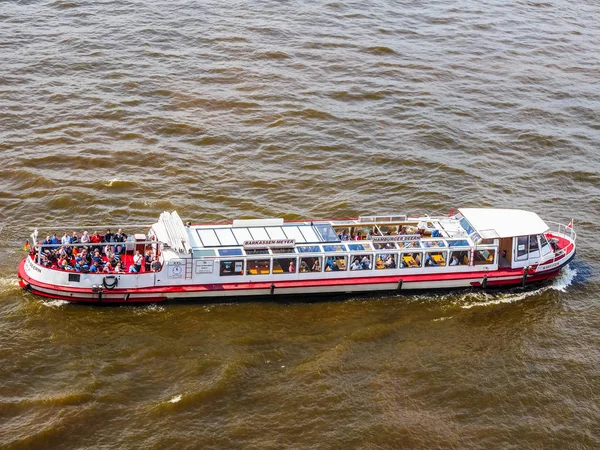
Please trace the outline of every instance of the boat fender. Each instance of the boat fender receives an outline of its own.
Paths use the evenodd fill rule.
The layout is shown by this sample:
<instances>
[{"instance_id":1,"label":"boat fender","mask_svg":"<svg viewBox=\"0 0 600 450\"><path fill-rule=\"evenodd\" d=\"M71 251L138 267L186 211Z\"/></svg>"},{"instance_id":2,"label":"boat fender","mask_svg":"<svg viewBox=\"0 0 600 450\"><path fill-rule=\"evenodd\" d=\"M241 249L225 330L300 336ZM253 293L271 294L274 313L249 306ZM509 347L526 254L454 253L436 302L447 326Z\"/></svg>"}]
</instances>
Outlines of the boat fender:
<instances>
[{"instance_id":1,"label":"boat fender","mask_svg":"<svg viewBox=\"0 0 600 450\"><path fill-rule=\"evenodd\" d=\"M486 289L487 288L487 284L488 278L487 273L483 278L481 284L482 289Z\"/></svg>"},{"instance_id":2,"label":"boat fender","mask_svg":"<svg viewBox=\"0 0 600 450\"><path fill-rule=\"evenodd\" d=\"M118 279L117 277L113 275L109 275L109 276L104 277L102 282L103 286L107 289L114 289L118 284Z\"/></svg>"},{"instance_id":3,"label":"boat fender","mask_svg":"<svg viewBox=\"0 0 600 450\"><path fill-rule=\"evenodd\" d=\"M397 292L398 291L400 291L402 289L403 281L401 278L400 280L398 280Z\"/></svg>"},{"instance_id":4,"label":"boat fender","mask_svg":"<svg viewBox=\"0 0 600 450\"><path fill-rule=\"evenodd\" d=\"M521 282L522 287L524 287L526 283L528 274L529 272L529 266L525 267L523 270L522 284Z\"/></svg>"},{"instance_id":5,"label":"boat fender","mask_svg":"<svg viewBox=\"0 0 600 450\"><path fill-rule=\"evenodd\" d=\"M270 287L270 294L272 295L274 294L275 286L273 282Z\"/></svg>"}]
</instances>

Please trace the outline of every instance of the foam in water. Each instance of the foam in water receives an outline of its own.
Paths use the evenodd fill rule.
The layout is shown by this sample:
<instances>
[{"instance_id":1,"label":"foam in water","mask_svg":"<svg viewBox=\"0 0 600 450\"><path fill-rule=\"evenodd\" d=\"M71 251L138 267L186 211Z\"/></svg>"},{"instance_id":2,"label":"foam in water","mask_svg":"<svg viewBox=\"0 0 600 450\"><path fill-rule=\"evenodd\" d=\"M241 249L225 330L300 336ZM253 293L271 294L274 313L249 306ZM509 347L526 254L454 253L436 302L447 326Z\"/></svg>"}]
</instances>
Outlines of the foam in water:
<instances>
[{"instance_id":1,"label":"foam in water","mask_svg":"<svg viewBox=\"0 0 600 450\"><path fill-rule=\"evenodd\" d=\"M182 396L180 393L179 395L173 396L169 401L169 403L176 403L180 401L182 397Z\"/></svg>"},{"instance_id":2,"label":"foam in water","mask_svg":"<svg viewBox=\"0 0 600 450\"><path fill-rule=\"evenodd\" d=\"M42 301L42 303L43 305L49 307L61 307L69 304L71 302L63 300L60 300L56 299L58 300L54 300Z\"/></svg>"},{"instance_id":3,"label":"foam in water","mask_svg":"<svg viewBox=\"0 0 600 450\"><path fill-rule=\"evenodd\" d=\"M551 285L545 286L535 290L520 293L498 294L494 294L480 293L479 295L487 299L486 301L474 302L463 305L460 307L464 309L469 309L473 307L480 306L478 307L518 302L530 297L538 295L549 290L556 290L562 292L566 292L566 288L571 285L574 279L577 274L577 270L567 265L553 281Z\"/></svg>"}]
</instances>

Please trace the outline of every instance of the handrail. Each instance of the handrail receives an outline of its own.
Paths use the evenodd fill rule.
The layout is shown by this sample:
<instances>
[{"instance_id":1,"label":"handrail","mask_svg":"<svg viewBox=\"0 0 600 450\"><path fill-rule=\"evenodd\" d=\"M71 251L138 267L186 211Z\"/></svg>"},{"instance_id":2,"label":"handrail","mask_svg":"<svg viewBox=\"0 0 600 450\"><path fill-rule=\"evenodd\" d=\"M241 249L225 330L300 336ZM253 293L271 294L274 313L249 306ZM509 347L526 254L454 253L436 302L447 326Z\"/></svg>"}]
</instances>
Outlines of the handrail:
<instances>
[{"instance_id":1,"label":"handrail","mask_svg":"<svg viewBox=\"0 0 600 450\"><path fill-rule=\"evenodd\" d=\"M575 244L577 235L573 228L563 224L557 222L551 221L546 221L547 224L552 224L555 228L549 227L548 233L556 234L565 238L569 241L568 245L558 251L553 251L553 256L552 260L545 263L544 264L556 262L557 258L559 252L564 252L561 254L559 259L561 259L571 252L575 248Z\"/></svg>"}]
</instances>

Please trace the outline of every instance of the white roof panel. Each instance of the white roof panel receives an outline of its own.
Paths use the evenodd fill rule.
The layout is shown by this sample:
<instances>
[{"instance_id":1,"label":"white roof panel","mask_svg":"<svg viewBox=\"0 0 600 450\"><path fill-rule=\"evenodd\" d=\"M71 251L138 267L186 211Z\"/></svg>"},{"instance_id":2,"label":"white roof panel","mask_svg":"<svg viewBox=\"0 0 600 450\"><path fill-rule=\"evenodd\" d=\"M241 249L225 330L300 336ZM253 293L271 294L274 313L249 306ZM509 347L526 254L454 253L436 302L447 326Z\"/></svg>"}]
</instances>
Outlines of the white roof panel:
<instances>
[{"instance_id":1,"label":"white roof panel","mask_svg":"<svg viewBox=\"0 0 600 450\"><path fill-rule=\"evenodd\" d=\"M254 228L248 228L248 231L252 234L253 240L269 240L270 238L265 229L261 227L255 227L257 228L252 227Z\"/></svg>"},{"instance_id":2,"label":"white roof panel","mask_svg":"<svg viewBox=\"0 0 600 450\"><path fill-rule=\"evenodd\" d=\"M236 239L232 233L231 229L227 228L222 228L224 229L215 229L215 232L222 246L234 246L238 245Z\"/></svg>"},{"instance_id":3,"label":"white roof panel","mask_svg":"<svg viewBox=\"0 0 600 450\"><path fill-rule=\"evenodd\" d=\"M299 228L306 239L307 242L318 242L322 241L317 235L314 230L312 226L299 226Z\"/></svg>"},{"instance_id":4,"label":"white roof panel","mask_svg":"<svg viewBox=\"0 0 600 450\"><path fill-rule=\"evenodd\" d=\"M236 238L238 243L238 245L243 245L244 241L252 241L253 239L252 235L249 232L247 228L233 228L232 231Z\"/></svg>"},{"instance_id":5,"label":"white roof panel","mask_svg":"<svg viewBox=\"0 0 600 450\"><path fill-rule=\"evenodd\" d=\"M501 238L519 236L540 234L546 232L549 228L543 220L535 213L523 210L509 209L475 208L465 208L458 210L482 237L497 237Z\"/></svg>"},{"instance_id":6,"label":"white roof panel","mask_svg":"<svg viewBox=\"0 0 600 450\"><path fill-rule=\"evenodd\" d=\"M287 226L283 228L283 229L285 233L289 239L295 239L297 243L305 243L306 241L304 237L297 226Z\"/></svg>"},{"instance_id":7,"label":"white roof panel","mask_svg":"<svg viewBox=\"0 0 600 450\"><path fill-rule=\"evenodd\" d=\"M271 239L287 239L286 235L284 233L281 227L267 227L265 228Z\"/></svg>"}]
</instances>

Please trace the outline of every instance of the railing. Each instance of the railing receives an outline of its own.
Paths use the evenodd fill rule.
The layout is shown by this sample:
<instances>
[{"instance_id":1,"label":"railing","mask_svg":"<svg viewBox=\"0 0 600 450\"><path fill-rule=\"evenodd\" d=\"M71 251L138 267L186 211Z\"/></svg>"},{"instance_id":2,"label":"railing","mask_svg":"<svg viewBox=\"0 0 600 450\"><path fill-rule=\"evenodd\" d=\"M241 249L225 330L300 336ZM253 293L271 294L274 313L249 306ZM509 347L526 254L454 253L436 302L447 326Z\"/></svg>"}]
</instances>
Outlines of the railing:
<instances>
[{"instance_id":1,"label":"railing","mask_svg":"<svg viewBox=\"0 0 600 450\"><path fill-rule=\"evenodd\" d=\"M554 252L554 256L551 262L554 262L559 259L561 259L572 252L575 247L576 237L577 237L576 233L573 228L563 224L556 222L550 221L546 221L547 224L549 224L549 233L563 237L569 241L568 245Z\"/></svg>"}]
</instances>

